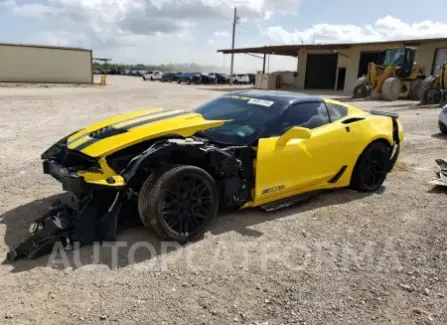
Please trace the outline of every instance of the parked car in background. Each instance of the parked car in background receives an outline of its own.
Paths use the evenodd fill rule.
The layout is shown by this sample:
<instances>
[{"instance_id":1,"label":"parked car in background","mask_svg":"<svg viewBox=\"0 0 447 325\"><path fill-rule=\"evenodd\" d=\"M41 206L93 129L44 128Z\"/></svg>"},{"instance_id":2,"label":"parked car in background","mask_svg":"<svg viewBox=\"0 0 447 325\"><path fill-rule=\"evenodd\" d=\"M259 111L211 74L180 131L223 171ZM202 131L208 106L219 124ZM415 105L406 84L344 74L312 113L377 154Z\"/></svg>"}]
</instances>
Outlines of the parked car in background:
<instances>
[{"instance_id":1,"label":"parked car in background","mask_svg":"<svg viewBox=\"0 0 447 325\"><path fill-rule=\"evenodd\" d=\"M173 72L167 72L169 73L164 73L162 77L161 76L161 81L164 82L176 82L178 79L178 75L180 74Z\"/></svg>"},{"instance_id":2,"label":"parked car in background","mask_svg":"<svg viewBox=\"0 0 447 325\"><path fill-rule=\"evenodd\" d=\"M204 84L217 84L217 79L215 75L208 73L202 73L204 74L200 74L201 78L201 83Z\"/></svg>"},{"instance_id":3,"label":"parked car in background","mask_svg":"<svg viewBox=\"0 0 447 325\"><path fill-rule=\"evenodd\" d=\"M253 85L255 84L255 80L256 76L255 74L247 74L249 78L249 84L253 84Z\"/></svg>"},{"instance_id":4,"label":"parked car in background","mask_svg":"<svg viewBox=\"0 0 447 325\"><path fill-rule=\"evenodd\" d=\"M211 75L215 77L218 84L228 84L230 79L228 74L222 73L212 73L208 74Z\"/></svg>"},{"instance_id":5,"label":"parked car in background","mask_svg":"<svg viewBox=\"0 0 447 325\"><path fill-rule=\"evenodd\" d=\"M198 74L199 73L186 72L182 72L184 73L180 73L177 77L177 83L192 83L193 79L194 76Z\"/></svg>"},{"instance_id":6,"label":"parked car in background","mask_svg":"<svg viewBox=\"0 0 447 325\"><path fill-rule=\"evenodd\" d=\"M236 84L249 84L250 80L249 81L249 76L246 74L236 74L234 75L233 76L233 83Z\"/></svg>"},{"instance_id":7,"label":"parked car in background","mask_svg":"<svg viewBox=\"0 0 447 325\"><path fill-rule=\"evenodd\" d=\"M152 81L157 80L161 80L162 76L163 76L163 72L159 71L149 71L144 75L143 76L143 80L148 81L148 80Z\"/></svg>"},{"instance_id":8,"label":"parked car in background","mask_svg":"<svg viewBox=\"0 0 447 325\"><path fill-rule=\"evenodd\" d=\"M447 103L441 110L438 117L438 126L442 134L447 135Z\"/></svg>"},{"instance_id":9,"label":"parked car in background","mask_svg":"<svg viewBox=\"0 0 447 325\"><path fill-rule=\"evenodd\" d=\"M192 78L190 82L188 83L191 84L201 84L202 82L202 74L198 73L195 73Z\"/></svg>"}]
</instances>

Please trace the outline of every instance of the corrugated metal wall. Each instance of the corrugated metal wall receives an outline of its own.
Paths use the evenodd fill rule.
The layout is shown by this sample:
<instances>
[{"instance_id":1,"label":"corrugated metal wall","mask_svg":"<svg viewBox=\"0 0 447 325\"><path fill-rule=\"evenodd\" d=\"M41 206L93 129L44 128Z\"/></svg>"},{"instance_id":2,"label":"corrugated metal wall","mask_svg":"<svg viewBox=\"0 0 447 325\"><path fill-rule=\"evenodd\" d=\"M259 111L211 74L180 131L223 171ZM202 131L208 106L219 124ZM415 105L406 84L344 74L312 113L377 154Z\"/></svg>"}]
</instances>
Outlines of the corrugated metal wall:
<instances>
[{"instance_id":1,"label":"corrugated metal wall","mask_svg":"<svg viewBox=\"0 0 447 325\"><path fill-rule=\"evenodd\" d=\"M6 45L0 44L0 82L16 82L47 83L93 83L92 64L92 51L88 50L36 47L38 46L28 46Z\"/></svg>"}]
</instances>

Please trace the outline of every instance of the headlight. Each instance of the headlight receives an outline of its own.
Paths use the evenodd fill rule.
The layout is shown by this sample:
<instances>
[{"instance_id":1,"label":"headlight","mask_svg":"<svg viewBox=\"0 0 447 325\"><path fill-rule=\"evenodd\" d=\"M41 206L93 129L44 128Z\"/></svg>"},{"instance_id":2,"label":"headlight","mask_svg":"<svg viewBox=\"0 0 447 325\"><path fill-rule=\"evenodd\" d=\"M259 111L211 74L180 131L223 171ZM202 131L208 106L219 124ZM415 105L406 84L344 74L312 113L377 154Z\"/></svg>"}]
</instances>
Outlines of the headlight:
<instances>
[{"instance_id":1,"label":"headlight","mask_svg":"<svg viewBox=\"0 0 447 325\"><path fill-rule=\"evenodd\" d=\"M441 111L444 113L447 113L447 103L442 109Z\"/></svg>"}]
</instances>

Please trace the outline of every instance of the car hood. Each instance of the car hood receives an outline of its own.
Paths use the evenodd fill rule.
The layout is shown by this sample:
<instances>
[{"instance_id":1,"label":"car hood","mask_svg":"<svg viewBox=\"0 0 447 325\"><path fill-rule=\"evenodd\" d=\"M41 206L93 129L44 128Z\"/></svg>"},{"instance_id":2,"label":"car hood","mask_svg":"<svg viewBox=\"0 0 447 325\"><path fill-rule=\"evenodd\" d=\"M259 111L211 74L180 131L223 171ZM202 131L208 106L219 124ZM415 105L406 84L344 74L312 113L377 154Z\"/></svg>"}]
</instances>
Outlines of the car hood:
<instances>
[{"instance_id":1,"label":"car hood","mask_svg":"<svg viewBox=\"0 0 447 325\"><path fill-rule=\"evenodd\" d=\"M78 151L90 157L104 157L122 149L147 140L167 135L176 134L186 137L191 136L197 132L223 125L227 121L223 120L207 120L203 118L201 114L179 110L164 110L161 108L156 108L124 114L99 122L77 132L70 136L67 140L67 147L72 150Z\"/></svg>"}]
</instances>

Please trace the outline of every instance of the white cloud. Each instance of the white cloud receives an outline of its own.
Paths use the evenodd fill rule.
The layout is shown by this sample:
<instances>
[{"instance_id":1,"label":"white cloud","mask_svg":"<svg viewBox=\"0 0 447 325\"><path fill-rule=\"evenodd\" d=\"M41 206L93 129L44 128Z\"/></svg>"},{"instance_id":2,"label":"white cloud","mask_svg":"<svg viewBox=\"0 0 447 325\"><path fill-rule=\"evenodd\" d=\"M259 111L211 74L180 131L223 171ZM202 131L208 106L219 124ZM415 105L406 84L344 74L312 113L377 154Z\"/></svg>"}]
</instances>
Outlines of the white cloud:
<instances>
[{"instance_id":1,"label":"white cloud","mask_svg":"<svg viewBox=\"0 0 447 325\"><path fill-rule=\"evenodd\" d=\"M268 27L263 34L270 40L280 43L288 44L313 43L367 42L374 41L426 38L437 37L447 37L447 24L428 20L416 23L408 24L397 18L386 16L377 20L374 24L359 26L347 24L332 25L330 24L318 24L307 29L288 31L280 26L274 26Z\"/></svg>"},{"instance_id":2,"label":"white cloud","mask_svg":"<svg viewBox=\"0 0 447 325\"><path fill-rule=\"evenodd\" d=\"M92 48L96 56L111 57L115 62L140 63L196 62L204 64L229 65L229 58L215 51L230 37L229 31L221 30L223 23L230 27L233 16L233 8L236 4L241 21L250 22L259 22L276 14L293 14L298 11L301 0L33 0L0 0L1 3L12 15L41 20L48 28L28 35L28 42ZM261 68L258 60L243 55L236 58L236 67L242 70L250 71ZM208 35L194 36L193 31L199 28Z\"/></svg>"},{"instance_id":3,"label":"white cloud","mask_svg":"<svg viewBox=\"0 0 447 325\"><path fill-rule=\"evenodd\" d=\"M214 32L214 34L213 35L217 37L226 37L230 36L230 33L225 31L217 31L219 32Z\"/></svg>"},{"instance_id":4,"label":"white cloud","mask_svg":"<svg viewBox=\"0 0 447 325\"><path fill-rule=\"evenodd\" d=\"M237 5L239 14L246 27L241 25L236 37L237 46L260 46L266 44L278 44L310 43L314 41L318 43L385 40L390 39L447 36L447 24L431 21L408 24L396 18L388 16L379 19L374 24L358 26L349 24L336 25L326 24L318 24L306 29L298 30L287 30L280 26L264 27L270 22L269 18L279 15L293 15L298 13L302 0L26 0L0 0L0 7L10 13L30 19L40 19L47 29L36 31L27 38L35 43L93 48L95 56L111 57L114 62L135 63L152 63L191 62L229 66L231 57L216 53L217 48L230 48L231 40L230 29L233 16L233 6ZM236 71L245 72L262 69L262 60L241 54L235 56ZM297 60L272 57L270 69L294 69Z\"/></svg>"}]
</instances>

